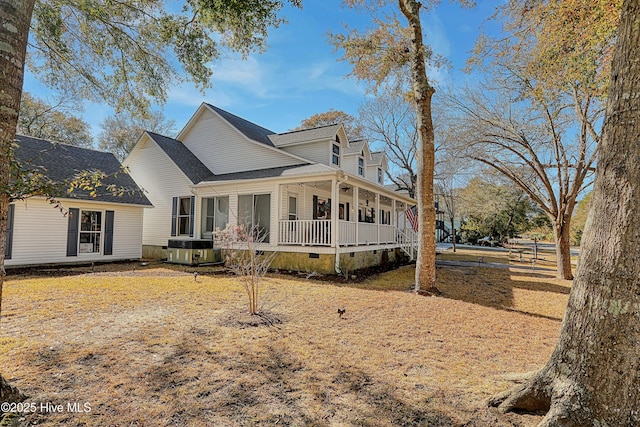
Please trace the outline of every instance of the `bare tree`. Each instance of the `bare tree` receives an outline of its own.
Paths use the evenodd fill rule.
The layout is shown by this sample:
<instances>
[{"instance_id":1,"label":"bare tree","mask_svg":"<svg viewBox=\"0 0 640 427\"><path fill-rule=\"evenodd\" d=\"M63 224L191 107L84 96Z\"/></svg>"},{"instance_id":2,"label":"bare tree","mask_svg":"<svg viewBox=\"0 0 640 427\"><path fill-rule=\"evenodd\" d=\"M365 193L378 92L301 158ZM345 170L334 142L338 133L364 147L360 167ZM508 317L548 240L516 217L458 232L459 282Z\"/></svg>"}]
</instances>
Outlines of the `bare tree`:
<instances>
[{"instance_id":1,"label":"bare tree","mask_svg":"<svg viewBox=\"0 0 640 427\"><path fill-rule=\"evenodd\" d=\"M569 230L571 218L578 194L591 183L604 111L604 100L610 83L609 72L612 48L619 19L620 1L603 1L551 0L545 1L511 0L498 7L494 17L503 27L499 38L480 37L471 61L489 74L491 81L470 96L458 95L456 102L470 123L460 132L467 136L466 142L473 144L470 156L498 170L527 192L552 221L556 243L558 277L572 279ZM471 137L471 132L477 132L476 137Z\"/></svg>"},{"instance_id":2,"label":"bare tree","mask_svg":"<svg viewBox=\"0 0 640 427\"><path fill-rule=\"evenodd\" d=\"M600 136L595 130L604 113L595 97L574 87L569 92L555 92L545 95L535 90L535 84L523 69L519 69L511 64L495 68L491 84L486 83L476 89L468 88L462 93L448 97L449 101L459 113L457 120L453 122L455 142L466 156L498 171L520 188L545 212L552 224L555 233L558 277L573 279L570 252L570 222L577 198L584 188L592 184L594 165Z\"/></svg>"},{"instance_id":3,"label":"bare tree","mask_svg":"<svg viewBox=\"0 0 640 427\"><path fill-rule=\"evenodd\" d=\"M105 118L101 124L102 129L98 137L99 148L111 152L121 161L126 157L138 141L144 131L148 131L171 137L175 134L175 121L167 119L161 111L154 110L145 116L141 117L122 114L118 114Z\"/></svg>"},{"instance_id":4,"label":"bare tree","mask_svg":"<svg viewBox=\"0 0 640 427\"><path fill-rule=\"evenodd\" d=\"M362 104L359 110L359 119L367 139L374 149L384 151L392 167L387 173L388 178L396 185L398 189L407 191L411 198L416 196L417 169L416 160L416 150L418 137L415 107L408 101L406 92L399 86L384 86L382 90L376 91L375 96Z\"/></svg>"},{"instance_id":5,"label":"bare tree","mask_svg":"<svg viewBox=\"0 0 640 427\"><path fill-rule=\"evenodd\" d=\"M77 109L77 103L70 97L63 95L56 101L52 103L31 95L27 92L23 92L20 107L17 129L18 133L30 136L82 147L93 147L93 140L88 123L73 114Z\"/></svg>"}]
</instances>

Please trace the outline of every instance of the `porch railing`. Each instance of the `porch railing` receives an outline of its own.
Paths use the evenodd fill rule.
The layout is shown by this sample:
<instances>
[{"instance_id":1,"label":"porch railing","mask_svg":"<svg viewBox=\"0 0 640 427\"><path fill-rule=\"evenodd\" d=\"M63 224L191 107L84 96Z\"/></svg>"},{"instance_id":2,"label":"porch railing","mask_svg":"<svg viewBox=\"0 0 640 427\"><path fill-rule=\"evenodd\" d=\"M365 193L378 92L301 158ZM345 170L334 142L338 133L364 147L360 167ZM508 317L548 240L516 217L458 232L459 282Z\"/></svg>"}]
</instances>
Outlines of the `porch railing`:
<instances>
[{"instance_id":1,"label":"porch railing","mask_svg":"<svg viewBox=\"0 0 640 427\"><path fill-rule=\"evenodd\" d=\"M349 221L339 220L339 224L338 231L339 231L338 238L339 243L341 246L354 245L356 244L356 231L357 223Z\"/></svg>"},{"instance_id":2,"label":"porch railing","mask_svg":"<svg viewBox=\"0 0 640 427\"><path fill-rule=\"evenodd\" d=\"M338 220L338 245L343 246L349 246L373 244L399 244L408 248L412 246L415 236L407 236L392 225L357 222ZM278 243L283 245L332 246L331 220L280 220L279 237Z\"/></svg>"},{"instance_id":3,"label":"porch railing","mask_svg":"<svg viewBox=\"0 0 640 427\"><path fill-rule=\"evenodd\" d=\"M396 232L396 236L397 242L405 253L410 256L411 259L415 259L417 252L417 238L416 234L413 230L409 229L403 231L397 228Z\"/></svg>"},{"instance_id":4,"label":"porch railing","mask_svg":"<svg viewBox=\"0 0 640 427\"><path fill-rule=\"evenodd\" d=\"M358 244L362 245L366 244L377 243L378 241L378 225L370 223L358 223Z\"/></svg>"},{"instance_id":5,"label":"porch railing","mask_svg":"<svg viewBox=\"0 0 640 427\"><path fill-rule=\"evenodd\" d=\"M280 220L279 241L280 244L304 245L327 246L331 246L331 220Z\"/></svg>"},{"instance_id":6,"label":"porch railing","mask_svg":"<svg viewBox=\"0 0 640 427\"><path fill-rule=\"evenodd\" d=\"M389 244L396 243L396 237L395 235L396 227L392 225L382 225L381 223L379 231L379 243L385 244Z\"/></svg>"}]
</instances>

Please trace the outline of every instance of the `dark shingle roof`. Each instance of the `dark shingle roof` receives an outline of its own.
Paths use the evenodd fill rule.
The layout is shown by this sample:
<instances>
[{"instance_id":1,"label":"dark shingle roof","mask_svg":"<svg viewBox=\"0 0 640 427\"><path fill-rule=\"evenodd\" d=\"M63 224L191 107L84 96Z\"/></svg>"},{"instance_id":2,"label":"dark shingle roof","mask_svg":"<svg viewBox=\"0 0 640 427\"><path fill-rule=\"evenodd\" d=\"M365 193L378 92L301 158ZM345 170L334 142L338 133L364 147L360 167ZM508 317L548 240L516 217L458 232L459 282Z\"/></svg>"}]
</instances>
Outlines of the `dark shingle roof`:
<instances>
[{"instance_id":1,"label":"dark shingle roof","mask_svg":"<svg viewBox=\"0 0 640 427\"><path fill-rule=\"evenodd\" d=\"M296 165L280 167L231 173L216 175L212 175L204 181L210 182L237 180L243 180L292 176L305 175L314 173L333 172L337 170L321 164L301 164Z\"/></svg>"},{"instance_id":2,"label":"dark shingle roof","mask_svg":"<svg viewBox=\"0 0 640 427\"><path fill-rule=\"evenodd\" d=\"M213 174L183 143L175 139L150 132L147 133L181 170L194 184L202 181L212 176Z\"/></svg>"},{"instance_id":3,"label":"dark shingle roof","mask_svg":"<svg viewBox=\"0 0 640 427\"><path fill-rule=\"evenodd\" d=\"M269 138L275 146L279 147L281 146L316 140L333 138L341 125L339 124L334 124L307 129L297 130L275 135L271 135Z\"/></svg>"},{"instance_id":4,"label":"dark shingle roof","mask_svg":"<svg viewBox=\"0 0 640 427\"><path fill-rule=\"evenodd\" d=\"M233 126L246 136L251 139L269 146L274 146L274 145L269 138L269 134L274 136L275 132L255 124L232 114L226 111L207 103L206 105L218 113Z\"/></svg>"},{"instance_id":5,"label":"dark shingle roof","mask_svg":"<svg viewBox=\"0 0 640 427\"><path fill-rule=\"evenodd\" d=\"M15 159L22 164L22 169L39 170L51 180L58 183L73 179L76 174L83 171L101 171L109 176L102 181L102 186L96 189L98 195L94 198L87 191L75 190L71 193L58 194L57 197L74 199L91 200L123 204L152 205L131 177L121 170L121 165L113 154L59 143L55 143L41 139L20 135L16 135ZM126 190L125 195L119 196L105 189L109 184Z\"/></svg>"}]
</instances>

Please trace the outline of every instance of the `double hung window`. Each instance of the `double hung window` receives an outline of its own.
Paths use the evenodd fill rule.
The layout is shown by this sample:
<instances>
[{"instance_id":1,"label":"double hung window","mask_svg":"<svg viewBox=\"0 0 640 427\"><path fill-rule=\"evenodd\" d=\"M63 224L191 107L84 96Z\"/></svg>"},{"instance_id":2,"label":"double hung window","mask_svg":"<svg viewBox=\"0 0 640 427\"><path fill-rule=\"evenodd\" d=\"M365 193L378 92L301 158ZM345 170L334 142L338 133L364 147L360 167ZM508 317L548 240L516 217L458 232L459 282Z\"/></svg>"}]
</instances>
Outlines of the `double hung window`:
<instances>
[{"instance_id":1,"label":"double hung window","mask_svg":"<svg viewBox=\"0 0 640 427\"><path fill-rule=\"evenodd\" d=\"M102 224L102 211L94 211L82 210L80 216L79 248L79 253L99 253L101 248Z\"/></svg>"},{"instance_id":2,"label":"double hung window","mask_svg":"<svg viewBox=\"0 0 640 427\"><path fill-rule=\"evenodd\" d=\"M339 145L334 143L333 145L332 143L332 164L338 166L340 166L340 147Z\"/></svg>"},{"instance_id":3,"label":"double hung window","mask_svg":"<svg viewBox=\"0 0 640 427\"><path fill-rule=\"evenodd\" d=\"M179 197L178 206L177 227L178 231L178 235L190 235L191 205L192 201L190 197L184 197L180 198Z\"/></svg>"}]
</instances>

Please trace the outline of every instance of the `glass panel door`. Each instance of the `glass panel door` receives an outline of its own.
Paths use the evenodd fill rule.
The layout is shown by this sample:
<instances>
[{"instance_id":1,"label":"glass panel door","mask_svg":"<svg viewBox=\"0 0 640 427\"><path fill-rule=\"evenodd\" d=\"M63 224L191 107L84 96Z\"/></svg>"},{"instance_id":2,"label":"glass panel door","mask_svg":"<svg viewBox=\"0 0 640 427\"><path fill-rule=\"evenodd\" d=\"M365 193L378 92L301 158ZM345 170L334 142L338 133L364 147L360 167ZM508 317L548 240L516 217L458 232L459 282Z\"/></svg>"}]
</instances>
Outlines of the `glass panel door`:
<instances>
[{"instance_id":1,"label":"glass panel door","mask_svg":"<svg viewBox=\"0 0 640 427\"><path fill-rule=\"evenodd\" d=\"M255 195L255 206L254 223L256 226L257 240L265 243L269 243L270 225L270 212L271 214L270 197L269 193L264 195Z\"/></svg>"}]
</instances>

